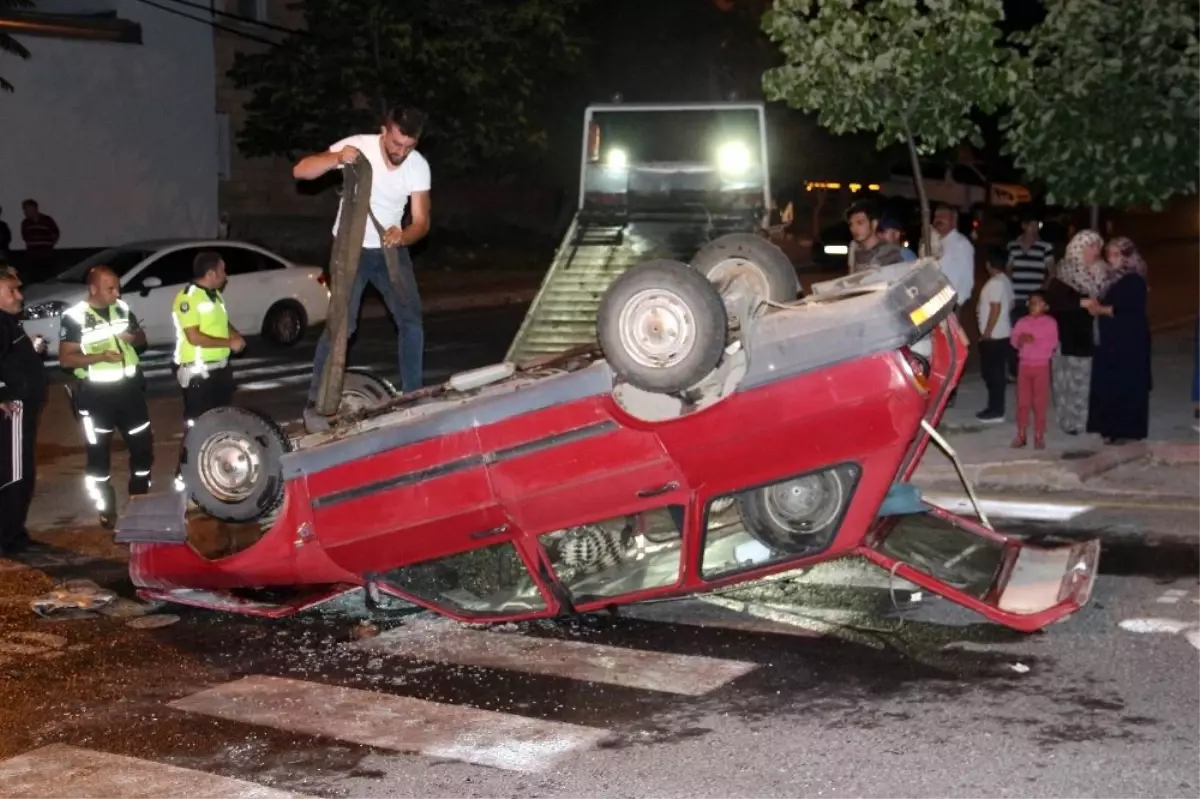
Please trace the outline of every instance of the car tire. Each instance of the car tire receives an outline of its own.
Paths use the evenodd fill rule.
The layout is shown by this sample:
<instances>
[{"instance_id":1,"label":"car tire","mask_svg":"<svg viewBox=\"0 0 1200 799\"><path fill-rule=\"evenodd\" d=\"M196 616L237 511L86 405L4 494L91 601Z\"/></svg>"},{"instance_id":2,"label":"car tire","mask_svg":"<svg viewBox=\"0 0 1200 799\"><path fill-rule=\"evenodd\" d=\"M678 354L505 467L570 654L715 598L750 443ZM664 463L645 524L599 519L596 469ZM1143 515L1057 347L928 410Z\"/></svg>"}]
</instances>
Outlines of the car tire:
<instances>
[{"instance_id":1,"label":"car tire","mask_svg":"<svg viewBox=\"0 0 1200 799\"><path fill-rule=\"evenodd\" d=\"M284 300L276 303L269 308L264 318L261 332L264 339L277 346L292 347L303 338L307 325L307 316L303 306L293 300Z\"/></svg>"},{"instance_id":2,"label":"car tire","mask_svg":"<svg viewBox=\"0 0 1200 799\"><path fill-rule=\"evenodd\" d=\"M718 290L700 273L679 261L655 260L634 266L611 284L601 302L597 317L597 331L600 347L610 366L621 379L638 388L655 393L675 393L693 386L717 366L725 349L728 327L728 316Z\"/></svg>"},{"instance_id":3,"label":"car tire","mask_svg":"<svg viewBox=\"0 0 1200 799\"><path fill-rule=\"evenodd\" d=\"M692 261L691 266L717 285L728 308L733 294L749 294L751 308L756 307L763 302L787 303L795 301L800 293L800 285L795 268L787 254L773 242L751 233L736 233L722 236L707 244L698 251Z\"/></svg>"},{"instance_id":4,"label":"car tire","mask_svg":"<svg viewBox=\"0 0 1200 799\"><path fill-rule=\"evenodd\" d=\"M356 371L347 371L344 376L338 414L352 413L379 405L399 395L399 392L388 380L366 372Z\"/></svg>"},{"instance_id":5,"label":"car tire","mask_svg":"<svg viewBox=\"0 0 1200 799\"><path fill-rule=\"evenodd\" d=\"M287 435L267 416L251 409L227 406L210 410L198 417L185 434L181 466L184 483L192 499L209 516L224 522L250 522L269 514L282 504L284 496L282 458L291 448Z\"/></svg>"},{"instance_id":6,"label":"car tire","mask_svg":"<svg viewBox=\"0 0 1200 799\"><path fill-rule=\"evenodd\" d=\"M738 512L744 528L755 540L774 551L789 556L802 555L821 550L830 543L832 532L829 528L839 524L852 486L841 470L829 469L740 493L737 500Z\"/></svg>"}]
</instances>

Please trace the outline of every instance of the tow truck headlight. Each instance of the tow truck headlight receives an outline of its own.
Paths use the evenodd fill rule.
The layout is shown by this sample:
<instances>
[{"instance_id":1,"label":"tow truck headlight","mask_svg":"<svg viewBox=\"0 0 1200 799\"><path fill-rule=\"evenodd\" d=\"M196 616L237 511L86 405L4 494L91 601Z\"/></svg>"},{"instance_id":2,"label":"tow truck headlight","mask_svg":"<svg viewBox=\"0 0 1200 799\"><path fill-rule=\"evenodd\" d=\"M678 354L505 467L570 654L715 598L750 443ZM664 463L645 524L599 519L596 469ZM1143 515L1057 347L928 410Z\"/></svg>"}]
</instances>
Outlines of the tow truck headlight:
<instances>
[{"instance_id":1,"label":"tow truck headlight","mask_svg":"<svg viewBox=\"0 0 1200 799\"><path fill-rule=\"evenodd\" d=\"M846 245L825 245L823 250L826 255L848 255L849 251L849 247Z\"/></svg>"},{"instance_id":2,"label":"tow truck headlight","mask_svg":"<svg viewBox=\"0 0 1200 799\"><path fill-rule=\"evenodd\" d=\"M614 148L609 150L605 159L608 166L620 169L626 167L628 162L628 157L625 150L618 148Z\"/></svg>"},{"instance_id":3,"label":"tow truck headlight","mask_svg":"<svg viewBox=\"0 0 1200 799\"><path fill-rule=\"evenodd\" d=\"M720 147L717 154L717 163L721 172L733 175L738 175L747 171L751 164L751 155L749 150L742 142L727 142Z\"/></svg>"},{"instance_id":4,"label":"tow truck headlight","mask_svg":"<svg viewBox=\"0 0 1200 799\"><path fill-rule=\"evenodd\" d=\"M30 319L53 318L62 316L66 309L69 307L67 303L60 301L48 301L39 303L26 307L25 312L25 317Z\"/></svg>"}]
</instances>

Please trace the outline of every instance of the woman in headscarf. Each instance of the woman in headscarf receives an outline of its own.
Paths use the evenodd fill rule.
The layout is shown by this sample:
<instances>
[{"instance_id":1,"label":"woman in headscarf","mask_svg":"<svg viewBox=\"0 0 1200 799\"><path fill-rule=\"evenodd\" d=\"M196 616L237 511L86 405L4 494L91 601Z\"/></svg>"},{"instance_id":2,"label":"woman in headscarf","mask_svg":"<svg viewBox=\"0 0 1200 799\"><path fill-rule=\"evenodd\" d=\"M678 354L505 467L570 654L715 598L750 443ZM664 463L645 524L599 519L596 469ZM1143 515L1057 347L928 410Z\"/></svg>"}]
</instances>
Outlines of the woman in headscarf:
<instances>
[{"instance_id":1,"label":"woman in headscarf","mask_svg":"<svg viewBox=\"0 0 1200 799\"><path fill-rule=\"evenodd\" d=\"M1104 268L1101 258L1103 240L1097 232L1085 229L1073 237L1045 290L1045 297L1058 326L1060 347L1052 362L1052 387L1057 421L1063 431L1074 436L1083 431L1087 425L1094 339L1094 319L1081 302L1099 296Z\"/></svg>"},{"instance_id":2,"label":"woman in headscarf","mask_svg":"<svg viewBox=\"0 0 1200 799\"><path fill-rule=\"evenodd\" d=\"M1132 241L1124 237L1111 239L1104 251L1108 265L1098 299L1084 299L1082 304L1098 321L1098 342L1094 351L1087 431L1101 434L1106 444L1118 444L1145 439L1148 435L1149 413L1149 395L1152 387L1150 337L1147 307L1147 267Z\"/></svg>"}]
</instances>

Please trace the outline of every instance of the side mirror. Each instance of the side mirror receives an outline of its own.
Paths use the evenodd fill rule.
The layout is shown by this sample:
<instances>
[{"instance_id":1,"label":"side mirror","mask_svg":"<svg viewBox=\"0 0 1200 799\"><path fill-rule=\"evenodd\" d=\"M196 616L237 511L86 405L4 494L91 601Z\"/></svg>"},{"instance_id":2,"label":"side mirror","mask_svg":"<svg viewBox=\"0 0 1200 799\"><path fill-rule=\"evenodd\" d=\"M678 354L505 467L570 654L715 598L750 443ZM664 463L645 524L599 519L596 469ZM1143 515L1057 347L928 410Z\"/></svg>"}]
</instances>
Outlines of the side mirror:
<instances>
[{"instance_id":1,"label":"side mirror","mask_svg":"<svg viewBox=\"0 0 1200 799\"><path fill-rule=\"evenodd\" d=\"M160 287L164 284L160 278L152 276L147 276L141 283L140 292L141 296L147 296L152 289Z\"/></svg>"}]
</instances>

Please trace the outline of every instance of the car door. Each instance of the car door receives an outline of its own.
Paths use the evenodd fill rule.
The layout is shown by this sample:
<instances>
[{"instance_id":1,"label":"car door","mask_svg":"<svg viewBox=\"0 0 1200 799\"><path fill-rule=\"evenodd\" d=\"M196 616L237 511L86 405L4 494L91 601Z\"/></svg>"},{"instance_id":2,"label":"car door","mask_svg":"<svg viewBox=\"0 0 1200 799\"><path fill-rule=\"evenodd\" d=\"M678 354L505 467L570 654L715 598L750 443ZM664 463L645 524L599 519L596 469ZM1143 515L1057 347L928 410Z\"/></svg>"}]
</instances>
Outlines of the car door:
<instances>
[{"instance_id":1,"label":"car door","mask_svg":"<svg viewBox=\"0 0 1200 799\"><path fill-rule=\"evenodd\" d=\"M225 263L228 282L223 292L231 322L236 329L245 335L254 335L260 331L266 311L273 301L273 289L274 273L281 265L278 261L252 248L230 244L213 248L222 258Z\"/></svg>"},{"instance_id":2,"label":"car door","mask_svg":"<svg viewBox=\"0 0 1200 799\"><path fill-rule=\"evenodd\" d=\"M146 333L149 347L157 349L173 346L175 337L172 309L175 297L193 278L193 261L200 248L186 247L165 252L130 277L122 286L122 297L136 315Z\"/></svg>"}]
</instances>

